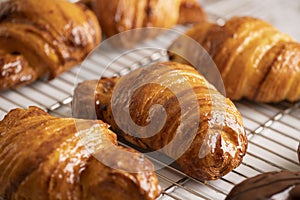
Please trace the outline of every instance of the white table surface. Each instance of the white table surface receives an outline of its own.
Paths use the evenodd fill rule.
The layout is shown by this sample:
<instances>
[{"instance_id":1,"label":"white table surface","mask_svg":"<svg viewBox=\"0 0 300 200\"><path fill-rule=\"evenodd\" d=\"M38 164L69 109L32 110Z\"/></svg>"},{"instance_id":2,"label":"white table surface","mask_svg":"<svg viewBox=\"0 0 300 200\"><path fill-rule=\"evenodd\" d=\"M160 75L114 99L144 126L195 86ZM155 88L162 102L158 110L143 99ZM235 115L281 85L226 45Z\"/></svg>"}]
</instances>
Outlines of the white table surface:
<instances>
[{"instance_id":1,"label":"white table surface","mask_svg":"<svg viewBox=\"0 0 300 200\"><path fill-rule=\"evenodd\" d=\"M300 41L300 0L198 0L203 6L208 13L212 13L228 19L233 16L237 16L248 15L260 18L265 20L272 24L276 27L283 32L288 33L298 41Z\"/></svg>"}]
</instances>

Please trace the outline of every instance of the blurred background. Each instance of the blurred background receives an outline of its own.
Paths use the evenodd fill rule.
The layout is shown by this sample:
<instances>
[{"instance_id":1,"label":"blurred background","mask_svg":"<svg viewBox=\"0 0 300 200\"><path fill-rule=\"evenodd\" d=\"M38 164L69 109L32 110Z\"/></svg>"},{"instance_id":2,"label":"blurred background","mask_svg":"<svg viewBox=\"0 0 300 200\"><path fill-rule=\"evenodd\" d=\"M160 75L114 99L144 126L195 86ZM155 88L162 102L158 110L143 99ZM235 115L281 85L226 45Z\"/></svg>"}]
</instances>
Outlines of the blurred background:
<instances>
[{"instance_id":1,"label":"blurred background","mask_svg":"<svg viewBox=\"0 0 300 200\"><path fill-rule=\"evenodd\" d=\"M298 41L300 41L300 0L290 0L288 1L282 0L223 0L198 0L203 6L208 13L211 14L217 15L226 19L227 19L233 16L242 15L249 15L263 19L267 21L277 27L281 31L289 34L294 37Z\"/></svg>"}]
</instances>

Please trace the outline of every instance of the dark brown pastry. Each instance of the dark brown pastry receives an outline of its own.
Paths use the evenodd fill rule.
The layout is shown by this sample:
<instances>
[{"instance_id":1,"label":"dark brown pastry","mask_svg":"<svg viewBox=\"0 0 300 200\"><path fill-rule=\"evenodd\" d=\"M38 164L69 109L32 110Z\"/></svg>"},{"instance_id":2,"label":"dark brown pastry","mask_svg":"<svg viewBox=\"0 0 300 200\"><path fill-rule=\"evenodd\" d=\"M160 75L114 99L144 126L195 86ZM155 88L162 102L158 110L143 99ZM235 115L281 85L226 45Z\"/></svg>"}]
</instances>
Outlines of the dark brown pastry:
<instances>
[{"instance_id":1,"label":"dark brown pastry","mask_svg":"<svg viewBox=\"0 0 300 200\"><path fill-rule=\"evenodd\" d=\"M47 199L51 200L64 199L102 199L113 200L117 199L154 200L160 193L160 189L156 175L155 175L152 163L141 154L131 149L118 146L116 135L108 129L108 125L101 121L75 120L71 118L58 118L51 115L36 107L31 107L27 110L21 109L15 109L8 113L4 119L0 122L0 155L1 159L0 164L0 196L7 200L16 199L22 199L26 200L33 199L38 200ZM99 156L107 161L103 163L98 160ZM124 152L130 153L130 157L125 153Z\"/></svg>"},{"instance_id":2,"label":"dark brown pastry","mask_svg":"<svg viewBox=\"0 0 300 200\"><path fill-rule=\"evenodd\" d=\"M235 186L227 196L226 200L259 200L268 199L292 200L296 200L300 199L300 173L298 172L280 171L282 172L272 172L261 174L257 176L248 179Z\"/></svg>"},{"instance_id":3,"label":"dark brown pastry","mask_svg":"<svg viewBox=\"0 0 300 200\"><path fill-rule=\"evenodd\" d=\"M246 98L250 100L262 102L278 102L283 100L296 101L300 99L300 45L289 36L280 32L271 25L262 20L250 17L234 17L226 22L224 26L220 26L216 24L206 23L195 26L188 31L186 35L192 38L204 47L212 58L219 69L224 82L227 95L231 100L238 100L242 98ZM190 61L197 62L200 56L195 54L195 50L187 45L183 44L185 40L181 37L170 47L170 51L181 52L181 56ZM182 57L170 53L171 60L186 63Z\"/></svg>"},{"instance_id":4,"label":"dark brown pastry","mask_svg":"<svg viewBox=\"0 0 300 200\"><path fill-rule=\"evenodd\" d=\"M93 9L97 15L104 33L109 37L116 34L133 29L145 27L149 27L170 28L174 26L179 23L193 23L200 22L204 21L206 17L204 12L196 0L91 0Z\"/></svg>"},{"instance_id":5,"label":"dark brown pastry","mask_svg":"<svg viewBox=\"0 0 300 200\"><path fill-rule=\"evenodd\" d=\"M299 142L298 150L297 150L299 162L300 162L300 144Z\"/></svg>"},{"instance_id":6,"label":"dark brown pastry","mask_svg":"<svg viewBox=\"0 0 300 200\"><path fill-rule=\"evenodd\" d=\"M39 78L49 77L51 79L82 61L89 52L100 42L101 38L100 28L96 16L82 4L75 4L62 0L41 1L31 0L9 0L0 2L0 89L5 89L32 82Z\"/></svg>"},{"instance_id":7,"label":"dark brown pastry","mask_svg":"<svg viewBox=\"0 0 300 200\"><path fill-rule=\"evenodd\" d=\"M203 180L211 180L220 178L238 166L241 162L247 147L247 139L240 114L232 102L223 96L198 73L195 69L190 66L172 62L158 63L131 73L127 76L119 78L104 78L98 81L87 81L80 84L74 92L73 113L75 117L86 118L93 118L97 117L109 123L114 131L131 143L145 149L152 150L159 150L175 160L187 175ZM160 119L162 115L160 108L156 109L151 106L159 104L164 107L166 114L165 123L159 124L165 120ZM142 129L138 133L131 125L131 120ZM142 86L136 89L127 80L133 80L134 85L141 82ZM175 92L163 84L169 84L178 91ZM150 123L155 126L148 127L152 117L158 119ZM114 115L112 106L117 110ZM127 107L130 115L125 114ZM155 129L161 126L160 130L155 131ZM116 96L112 98L113 91ZM133 94L129 97L131 90Z\"/></svg>"}]
</instances>

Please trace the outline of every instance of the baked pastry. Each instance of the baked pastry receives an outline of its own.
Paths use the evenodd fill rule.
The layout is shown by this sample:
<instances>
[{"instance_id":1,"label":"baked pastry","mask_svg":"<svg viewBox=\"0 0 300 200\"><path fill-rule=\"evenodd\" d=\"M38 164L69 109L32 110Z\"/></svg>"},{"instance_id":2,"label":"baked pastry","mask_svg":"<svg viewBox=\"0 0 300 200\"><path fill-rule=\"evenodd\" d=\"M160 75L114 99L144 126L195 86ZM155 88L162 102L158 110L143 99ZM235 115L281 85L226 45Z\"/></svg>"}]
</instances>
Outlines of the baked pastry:
<instances>
[{"instance_id":1,"label":"baked pastry","mask_svg":"<svg viewBox=\"0 0 300 200\"><path fill-rule=\"evenodd\" d=\"M97 15L104 33L109 37L116 34L133 29L145 27L149 27L170 28L174 26L178 23L183 23L181 24L190 23L201 22L205 20L205 13L196 0L91 0L93 9Z\"/></svg>"},{"instance_id":2,"label":"baked pastry","mask_svg":"<svg viewBox=\"0 0 300 200\"><path fill-rule=\"evenodd\" d=\"M7 200L14 199L89 199L139 199L154 200L160 193L160 189L156 175L155 175L152 163L141 154L131 149L122 147L117 145L116 135L108 129L108 125L101 121L75 120L71 118L58 118L51 115L36 107L31 107L28 109L15 109L8 113L4 119L0 122L0 155L1 159L0 164L0 196ZM104 161L105 158L108 162L101 162L96 159L100 155ZM125 152L131 153L128 156Z\"/></svg>"},{"instance_id":3,"label":"baked pastry","mask_svg":"<svg viewBox=\"0 0 300 200\"><path fill-rule=\"evenodd\" d=\"M201 180L211 180L220 178L238 166L241 162L247 147L247 139L240 114L232 102L223 96L198 73L195 69L190 66L172 62L162 62L132 72L127 76L119 78L103 78L98 81L86 81L78 85L74 92L73 105L73 116L83 118L92 118L97 117L110 124L112 129L126 140L135 145L148 150L157 150L173 158L186 174ZM165 108L165 115L161 108L158 104Z\"/></svg>"},{"instance_id":4,"label":"baked pastry","mask_svg":"<svg viewBox=\"0 0 300 200\"><path fill-rule=\"evenodd\" d=\"M14 87L18 85L30 83L39 78L44 78L48 76L51 79L82 61L85 57L101 40L101 31L96 16L82 4L75 4L62 0L41 1L31 0L11 0L7 1L1 1L0 6L0 89L5 89Z\"/></svg>"},{"instance_id":5,"label":"baked pastry","mask_svg":"<svg viewBox=\"0 0 300 200\"><path fill-rule=\"evenodd\" d=\"M202 7L199 4L197 0L181 0L179 16L178 22L176 23L181 24L189 24L205 22L207 17L206 18L206 14Z\"/></svg>"},{"instance_id":6,"label":"baked pastry","mask_svg":"<svg viewBox=\"0 0 300 200\"><path fill-rule=\"evenodd\" d=\"M300 162L300 144L299 142L298 150L297 150L299 162Z\"/></svg>"},{"instance_id":7,"label":"baked pastry","mask_svg":"<svg viewBox=\"0 0 300 200\"><path fill-rule=\"evenodd\" d=\"M222 26L215 24L207 23L195 26L187 31L186 35L194 39L204 47L212 58L219 69L224 82L227 95L231 100L238 100L242 98L260 102L278 102L283 100L296 101L300 99L300 45L293 39L289 36L280 32L271 25L262 20L250 17L233 17ZM197 56L192 49L183 44L185 42L181 36L170 48L170 57L172 61L182 62L186 62L183 58L171 52L179 52L188 60L197 62Z\"/></svg>"},{"instance_id":8,"label":"baked pastry","mask_svg":"<svg viewBox=\"0 0 300 200\"><path fill-rule=\"evenodd\" d=\"M273 199L288 200L293 200L300 199L300 173L298 172L280 171L282 172L270 172L258 175L254 177L247 179L234 187L228 195L226 200L249 200Z\"/></svg>"}]
</instances>

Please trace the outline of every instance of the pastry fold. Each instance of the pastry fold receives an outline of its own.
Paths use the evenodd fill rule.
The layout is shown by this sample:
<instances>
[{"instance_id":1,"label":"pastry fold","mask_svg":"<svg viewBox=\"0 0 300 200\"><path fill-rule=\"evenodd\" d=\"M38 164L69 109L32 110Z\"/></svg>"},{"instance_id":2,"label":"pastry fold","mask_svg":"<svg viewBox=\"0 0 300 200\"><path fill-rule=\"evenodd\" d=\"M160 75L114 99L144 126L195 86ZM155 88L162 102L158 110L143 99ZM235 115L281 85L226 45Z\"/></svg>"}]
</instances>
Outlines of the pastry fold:
<instances>
[{"instance_id":1,"label":"pastry fold","mask_svg":"<svg viewBox=\"0 0 300 200\"><path fill-rule=\"evenodd\" d=\"M101 40L101 30L96 17L92 11L82 4L75 4L62 0L41 1L31 0L10 0L0 2L0 89L5 89L32 82L39 78L47 78L52 79L63 72L82 61L85 57Z\"/></svg>"},{"instance_id":2,"label":"pastry fold","mask_svg":"<svg viewBox=\"0 0 300 200\"><path fill-rule=\"evenodd\" d=\"M131 72L130 74L120 78L103 78L98 81L86 81L78 85L74 92L73 113L75 117L86 118L98 118L110 124L114 131L131 143L147 150L159 151L174 159L186 174L201 180L212 180L220 178L238 166L241 162L247 147L247 139L241 116L233 103L222 95L200 74L193 67L173 62L155 63L148 67Z\"/></svg>"},{"instance_id":3,"label":"pastry fold","mask_svg":"<svg viewBox=\"0 0 300 200\"><path fill-rule=\"evenodd\" d=\"M7 200L14 199L34 199L39 200L50 199L78 199L134 199L138 200L142 199L153 200L160 195L160 189L154 170L153 164L141 154L131 149L118 146L116 135L108 129L108 125L101 121L77 120L70 118L59 118L51 115L36 107L31 107L28 109L15 109L8 113L4 119L0 122L0 155L1 159L0 164L0 196Z\"/></svg>"},{"instance_id":4,"label":"pastry fold","mask_svg":"<svg viewBox=\"0 0 300 200\"><path fill-rule=\"evenodd\" d=\"M147 27L170 28L179 23L181 24L202 22L206 20L206 14L196 0L91 0L93 10L94 10L97 15L104 33L109 37L116 34L133 29Z\"/></svg>"},{"instance_id":5,"label":"pastry fold","mask_svg":"<svg viewBox=\"0 0 300 200\"><path fill-rule=\"evenodd\" d=\"M270 24L260 19L249 17L233 17L222 26L210 23L204 23L193 27L185 33L190 37L202 45L214 61L218 68L224 82L227 96L233 100L238 100L244 98L255 101L268 103L286 100L291 101L296 101L300 99L300 45L296 41L286 34L282 33ZM179 37L169 49L171 60L184 63L188 60L197 61L198 56L193 54L194 51L184 44L184 37ZM181 56L175 55L172 51L182 52Z\"/></svg>"}]
</instances>

